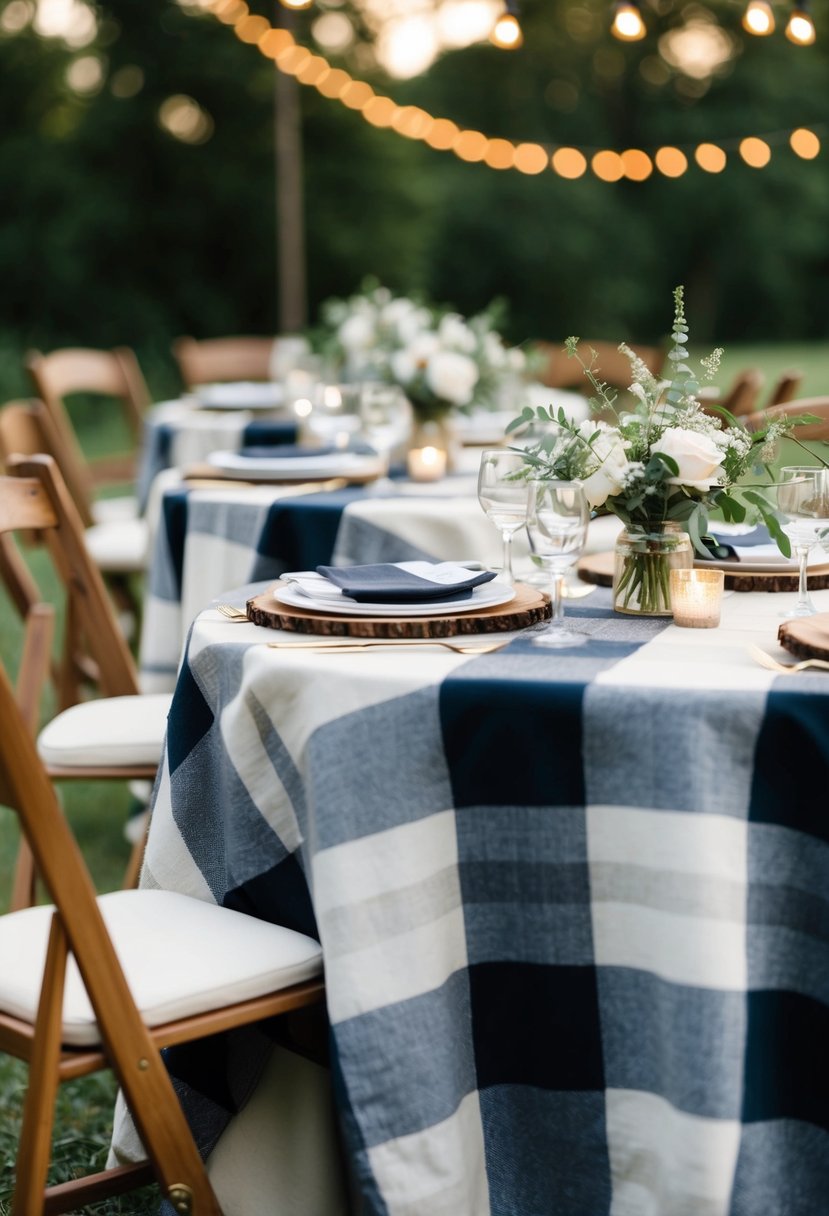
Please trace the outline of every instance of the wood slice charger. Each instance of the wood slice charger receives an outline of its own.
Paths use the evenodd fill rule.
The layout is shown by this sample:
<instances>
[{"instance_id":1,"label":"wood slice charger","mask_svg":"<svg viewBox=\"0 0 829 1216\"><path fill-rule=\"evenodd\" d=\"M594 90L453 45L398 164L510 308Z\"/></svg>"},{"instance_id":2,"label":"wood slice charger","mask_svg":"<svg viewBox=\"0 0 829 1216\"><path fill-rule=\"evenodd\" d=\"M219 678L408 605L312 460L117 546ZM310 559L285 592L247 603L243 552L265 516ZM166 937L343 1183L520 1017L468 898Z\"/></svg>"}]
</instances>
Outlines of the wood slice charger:
<instances>
[{"instance_id":1,"label":"wood slice charger","mask_svg":"<svg viewBox=\"0 0 829 1216\"><path fill-rule=\"evenodd\" d=\"M515 585L516 596L510 603L445 615L409 617L379 617L344 615L280 604L270 590L249 600L246 607L248 617L255 624L275 629L320 636L371 638L443 638L473 634L507 632L521 629L548 619L551 614L550 598L535 588L520 583Z\"/></svg>"},{"instance_id":2,"label":"wood slice charger","mask_svg":"<svg viewBox=\"0 0 829 1216\"><path fill-rule=\"evenodd\" d=\"M796 591L798 587L798 575L796 571L782 572L760 572L731 569L725 572L725 589L743 592L757 591L768 592L785 592ZM580 561L577 568L578 575L584 581L601 586L612 586L615 555L611 551L589 555ZM809 589L818 590L829 588L829 563L809 567ZM705 561L694 564L699 568L715 568Z\"/></svg>"},{"instance_id":3,"label":"wood slice charger","mask_svg":"<svg viewBox=\"0 0 829 1216\"><path fill-rule=\"evenodd\" d=\"M799 659L817 658L823 660L829 660L829 612L822 612L808 617L791 619L784 622L778 628L778 638L780 645Z\"/></svg>"}]
</instances>

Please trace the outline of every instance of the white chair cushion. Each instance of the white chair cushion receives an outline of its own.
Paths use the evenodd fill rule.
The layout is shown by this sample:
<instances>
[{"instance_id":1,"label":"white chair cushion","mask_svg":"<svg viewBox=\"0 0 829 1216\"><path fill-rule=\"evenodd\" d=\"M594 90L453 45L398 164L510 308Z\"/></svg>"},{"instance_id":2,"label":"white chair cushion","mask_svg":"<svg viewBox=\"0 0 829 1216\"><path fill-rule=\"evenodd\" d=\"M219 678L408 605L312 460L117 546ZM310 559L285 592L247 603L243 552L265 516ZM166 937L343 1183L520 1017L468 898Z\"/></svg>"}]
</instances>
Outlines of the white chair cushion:
<instances>
[{"instance_id":1,"label":"white chair cushion","mask_svg":"<svg viewBox=\"0 0 829 1216\"><path fill-rule=\"evenodd\" d=\"M145 519L115 520L94 524L85 530L85 541L93 561L102 571L117 573L141 572L145 569L148 547L148 529Z\"/></svg>"},{"instance_id":2,"label":"white chair cushion","mask_svg":"<svg viewBox=\"0 0 829 1216\"><path fill-rule=\"evenodd\" d=\"M318 943L306 935L178 893L158 890L124 890L101 896L98 902L136 1004L145 1023L152 1027L247 1000L311 979L322 972L322 952ZM53 907L39 906L0 917L0 1010L30 1023L35 1020ZM92 1046L101 1042L95 1018L74 959L70 957L66 980L62 1041L68 1046Z\"/></svg>"},{"instance_id":3,"label":"white chair cushion","mask_svg":"<svg viewBox=\"0 0 829 1216\"><path fill-rule=\"evenodd\" d=\"M96 500L91 504L91 511L93 520L96 524L101 523L120 522L137 518L139 514L138 500L133 496L120 496L111 498L104 498Z\"/></svg>"},{"instance_id":4,"label":"white chair cushion","mask_svg":"<svg viewBox=\"0 0 829 1216\"><path fill-rule=\"evenodd\" d=\"M173 694L166 693L104 698L81 703L58 714L41 732L38 739L38 751L45 764L59 766L97 766L159 764L162 758L167 719Z\"/></svg>"}]
</instances>

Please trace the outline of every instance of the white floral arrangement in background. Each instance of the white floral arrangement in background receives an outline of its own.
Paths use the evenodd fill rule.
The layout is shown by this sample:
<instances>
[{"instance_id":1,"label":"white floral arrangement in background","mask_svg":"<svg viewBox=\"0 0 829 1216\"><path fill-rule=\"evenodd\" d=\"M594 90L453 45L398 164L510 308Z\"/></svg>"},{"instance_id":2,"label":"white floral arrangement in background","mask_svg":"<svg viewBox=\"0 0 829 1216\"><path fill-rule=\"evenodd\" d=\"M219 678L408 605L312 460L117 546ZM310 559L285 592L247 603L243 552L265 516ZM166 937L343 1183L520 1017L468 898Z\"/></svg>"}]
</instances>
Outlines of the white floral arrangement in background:
<instances>
[{"instance_id":1,"label":"white floral arrangement in background","mask_svg":"<svg viewBox=\"0 0 829 1216\"><path fill-rule=\"evenodd\" d=\"M405 297L396 297L384 287L372 285L346 300L331 300L322 306L322 320L327 333L327 352L337 358L347 379L374 378L398 384L408 396L418 417L423 421L438 419L456 410L467 411L473 408L497 408L503 387L525 370L525 356L520 349L507 347L495 328L495 314L491 308L467 320L454 312L443 312Z\"/></svg>"}]
</instances>

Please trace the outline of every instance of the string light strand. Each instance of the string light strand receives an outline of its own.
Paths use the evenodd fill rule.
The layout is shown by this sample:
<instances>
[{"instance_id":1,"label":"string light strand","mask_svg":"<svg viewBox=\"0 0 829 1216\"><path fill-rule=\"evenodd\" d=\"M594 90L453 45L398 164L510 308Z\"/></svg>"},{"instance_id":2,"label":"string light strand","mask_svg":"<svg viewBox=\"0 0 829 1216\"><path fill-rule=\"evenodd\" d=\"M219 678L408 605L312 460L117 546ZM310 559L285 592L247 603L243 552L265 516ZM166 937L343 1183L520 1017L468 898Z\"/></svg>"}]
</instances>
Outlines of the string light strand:
<instances>
[{"instance_id":1,"label":"string light strand","mask_svg":"<svg viewBox=\"0 0 829 1216\"><path fill-rule=\"evenodd\" d=\"M481 163L496 171L513 170L531 177L549 171L566 180L580 179L589 171L605 182L649 180L655 173L671 179L683 176L693 162L705 173L718 174L726 168L729 149L754 170L764 168L772 160L772 146L787 143L794 155L809 161L821 152L821 141L814 128L801 128L681 147L663 146L648 151L630 148L620 152L604 148L558 146L552 149L537 142L515 142L471 129L462 129L450 119L434 116L418 106L397 104L392 98L376 93L370 84L355 78L297 42L287 29L273 27L266 17L251 14L245 0L212 0L208 8L222 23L232 27L239 41L257 47L279 70L360 115L371 126L392 131L399 136L424 142L435 151L450 152L466 163Z\"/></svg>"}]
</instances>

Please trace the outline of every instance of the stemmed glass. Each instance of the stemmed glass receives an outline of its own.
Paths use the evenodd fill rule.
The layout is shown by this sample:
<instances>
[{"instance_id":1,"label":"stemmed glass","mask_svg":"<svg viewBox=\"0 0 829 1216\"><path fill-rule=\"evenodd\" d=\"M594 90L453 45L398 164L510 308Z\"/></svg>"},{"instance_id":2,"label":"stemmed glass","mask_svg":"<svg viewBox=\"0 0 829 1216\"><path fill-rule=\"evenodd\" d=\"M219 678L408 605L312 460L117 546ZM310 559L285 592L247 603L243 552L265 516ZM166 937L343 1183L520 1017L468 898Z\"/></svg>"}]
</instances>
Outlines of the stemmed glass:
<instances>
[{"instance_id":1,"label":"stemmed glass","mask_svg":"<svg viewBox=\"0 0 829 1216\"><path fill-rule=\"evenodd\" d=\"M801 466L785 466L780 471L780 479L777 485L777 506L786 519L785 530L792 540L794 551L799 560L798 598L794 608L785 616L794 618L812 615L817 611L808 593L807 578L808 555L816 543L829 541L829 470L821 467Z\"/></svg>"},{"instance_id":2,"label":"stemmed glass","mask_svg":"<svg viewBox=\"0 0 829 1216\"><path fill-rule=\"evenodd\" d=\"M410 434L413 420L412 408L402 389L398 386L375 382L365 382L360 387L359 415L363 435L379 454L388 458L395 447L404 442Z\"/></svg>"},{"instance_id":3,"label":"stemmed glass","mask_svg":"<svg viewBox=\"0 0 829 1216\"><path fill-rule=\"evenodd\" d=\"M361 429L360 410L360 386L356 384L320 384L315 387L307 407L303 414L306 432L316 440L339 449L347 449Z\"/></svg>"},{"instance_id":4,"label":"stemmed glass","mask_svg":"<svg viewBox=\"0 0 829 1216\"><path fill-rule=\"evenodd\" d=\"M515 582L512 563L512 540L514 533L526 526L527 518L528 484L525 478L526 465L522 454L504 449L486 449L482 452L478 480L478 500L486 515L500 531L503 545L503 559L502 580L511 584Z\"/></svg>"},{"instance_id":5,"label":"stemmed glass","mask_svg":"<svg viewBox=\"0 0 829 1216\"><path fill-rule=\"evenodd\" d=\"M533 644L547 646L577 646L587 641L586 635L572 631L565 627L563 614L562 585L566 571L575 563L584 547L589 519L589 509L582 484L576 481L534 481L530 483L527 507L527 528L533 555L550 574L552 581L552 618L548 628L533 638Z\"/></svg>"}]
</instances>

